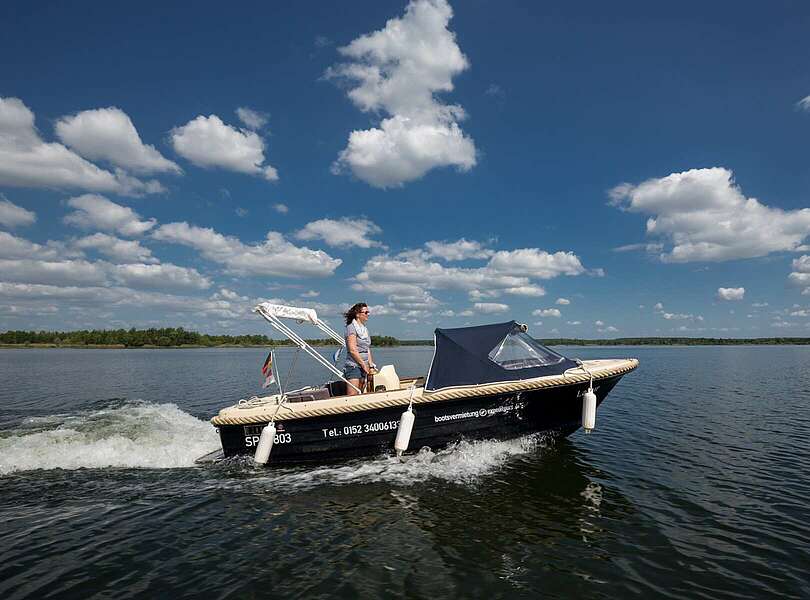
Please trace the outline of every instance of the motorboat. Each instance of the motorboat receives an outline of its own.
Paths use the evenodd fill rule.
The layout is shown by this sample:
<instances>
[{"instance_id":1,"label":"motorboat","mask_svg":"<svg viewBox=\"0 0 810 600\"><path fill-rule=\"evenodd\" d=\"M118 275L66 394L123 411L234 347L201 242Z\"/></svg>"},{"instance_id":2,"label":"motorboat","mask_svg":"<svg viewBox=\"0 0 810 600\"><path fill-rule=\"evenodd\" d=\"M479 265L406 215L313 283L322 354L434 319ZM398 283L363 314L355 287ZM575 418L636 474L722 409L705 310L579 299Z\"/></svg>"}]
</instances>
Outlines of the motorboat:
<instances>
[{"instance_id":1,"label":"motorboat","mask_svg":"<svg viewBox=\"0 0 810 600\"><path fill-rule=\"evenodd\" d=\"M595 425L596 410L623 376L637 368L639 360L632 358L577 361L542 345L528 334L527 327L514 321L461 328L440 328L435 330L433 356L427 376L399 377L393 364L381 367L364 393L347 396L348 382L334 363L315 350L287 322L291 320L315 326L342 347L344 339L311 309L262 303L253 310L332 374L330 382L287 391L279 387L278 393L244 399L219 411L210 421L219 431L222 447L216 457L252 456L257 463L273 465L339 460L355 457L417 452L425 446L435 450L462 439L509 439L537 432L556 437L568 436L583 426L588 433Z\"/></svg>"}]
</instances>

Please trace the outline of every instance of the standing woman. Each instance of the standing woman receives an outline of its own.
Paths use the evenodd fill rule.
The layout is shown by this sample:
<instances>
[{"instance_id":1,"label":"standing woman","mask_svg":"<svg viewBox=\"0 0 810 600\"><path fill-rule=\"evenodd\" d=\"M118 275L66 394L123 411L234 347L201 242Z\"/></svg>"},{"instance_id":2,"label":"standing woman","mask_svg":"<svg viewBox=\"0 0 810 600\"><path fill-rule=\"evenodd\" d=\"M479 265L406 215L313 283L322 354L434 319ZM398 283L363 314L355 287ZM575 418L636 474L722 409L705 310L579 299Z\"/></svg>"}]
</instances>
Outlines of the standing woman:
<instances>
[{"instance_id":1,"label":"standing woman","mask_svg":"<svg viewBox=\"0 0 810 600\"><path fill-rule=\"evenodd\" d=\"M357 303L348 310L344 315L346 319L346 325L345 338L347 350L347 355L344 370L344 377L354 386L362 390L367 376L376 366L373 362L371 351L371 339L366 324L370 315L367 303ZM347 395L354 395L358 393L353 387L347 385Z\"/></svg>"}]
</instances>

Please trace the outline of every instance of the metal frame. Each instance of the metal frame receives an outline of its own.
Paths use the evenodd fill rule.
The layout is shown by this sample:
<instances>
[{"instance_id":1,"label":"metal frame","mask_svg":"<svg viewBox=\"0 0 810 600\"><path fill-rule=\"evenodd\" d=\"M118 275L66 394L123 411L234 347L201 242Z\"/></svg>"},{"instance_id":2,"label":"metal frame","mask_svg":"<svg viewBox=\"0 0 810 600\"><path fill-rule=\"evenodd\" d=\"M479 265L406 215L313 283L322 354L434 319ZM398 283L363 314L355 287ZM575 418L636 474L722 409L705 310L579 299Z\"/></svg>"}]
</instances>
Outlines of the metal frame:
<instances>
[{"instance_id":1,"label":"metal frame","mask_svg":"<svg viewBox=\"0 0 810 600\"><path fill-rule=\"evenodd\" d=\"M303 350L317 362L326 368L333 374L360 393L363 393L360 389L352 384L344 377L343 373L311 347L307 342L288 326L277 316L273 314L263 305L259 304L252 310L258 313L266 320L277 330L294 342L299 348ZM327 324L317 317L313 310L312 314L315 315L315 320L309 320L312 324L342 346L345 347L345 340ZM305 319L297 319L301 323Z\"/></svg>"}]
</instances>

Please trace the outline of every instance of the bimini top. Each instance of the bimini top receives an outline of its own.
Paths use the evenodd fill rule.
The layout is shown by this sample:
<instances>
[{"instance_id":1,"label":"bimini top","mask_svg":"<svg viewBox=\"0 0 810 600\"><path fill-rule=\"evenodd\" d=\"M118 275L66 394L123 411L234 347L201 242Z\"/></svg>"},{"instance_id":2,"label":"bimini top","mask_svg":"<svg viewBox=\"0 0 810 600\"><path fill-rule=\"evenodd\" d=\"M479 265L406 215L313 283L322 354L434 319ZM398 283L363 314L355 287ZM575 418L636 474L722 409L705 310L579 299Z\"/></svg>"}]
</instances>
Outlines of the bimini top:
<instances>
[{"instance_id":1,"label":"bimini top","mask_svg":"<svg viewBox=\"0 0 810 600\"><path fill-rule=\"evenodd\" d=\"M514 321L503 323L472 327L435 330L435 351L424 390L433 391L448 387L529 379L550 375L557 375L577 366L577 363L543 346L526 333L526 327Z\"/></svg>"}]
</instances>

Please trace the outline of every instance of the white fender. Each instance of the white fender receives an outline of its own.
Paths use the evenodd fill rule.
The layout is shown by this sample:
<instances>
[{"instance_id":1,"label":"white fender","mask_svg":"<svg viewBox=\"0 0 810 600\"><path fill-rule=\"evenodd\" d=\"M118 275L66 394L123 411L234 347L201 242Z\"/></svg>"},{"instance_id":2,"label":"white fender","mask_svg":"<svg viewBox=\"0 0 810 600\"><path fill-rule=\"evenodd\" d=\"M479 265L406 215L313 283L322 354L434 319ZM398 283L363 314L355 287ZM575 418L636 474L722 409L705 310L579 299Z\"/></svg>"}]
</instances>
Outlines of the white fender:
<instances>
[{"instance_id":1,"label":"white fender","mask_svg":"<svg viewBox=\"0 0 810 600\"><path fill-rule=\"evenodd\" d=\"M270 422L262 431L254 456L255 463L262 465L266 464L268 462L276 433L276 428L273 422Z\"/></svg>"},{"instance_id":2,"label":"white fender","mask_svg":"<svg viewBox=\"0 0 810 600\"><path fill-rule=\"evenodd\" d=\"M410 406L402 413L398 428L394 446L397 457L401 456L403 452L407 450L409 443L415 419L415 417Z\"/></svg>"},{"instance_id":3,"label":"white fender","mask_svg":"<svg viewBox=\"0 0 810 600\"><path fill-rule=\"evenodd\" d=\"M595 428L596 415L597 398L592 388L590 388L583 394L582 401L582 425L587 435Z\"/></svg>"}]
</instances>

